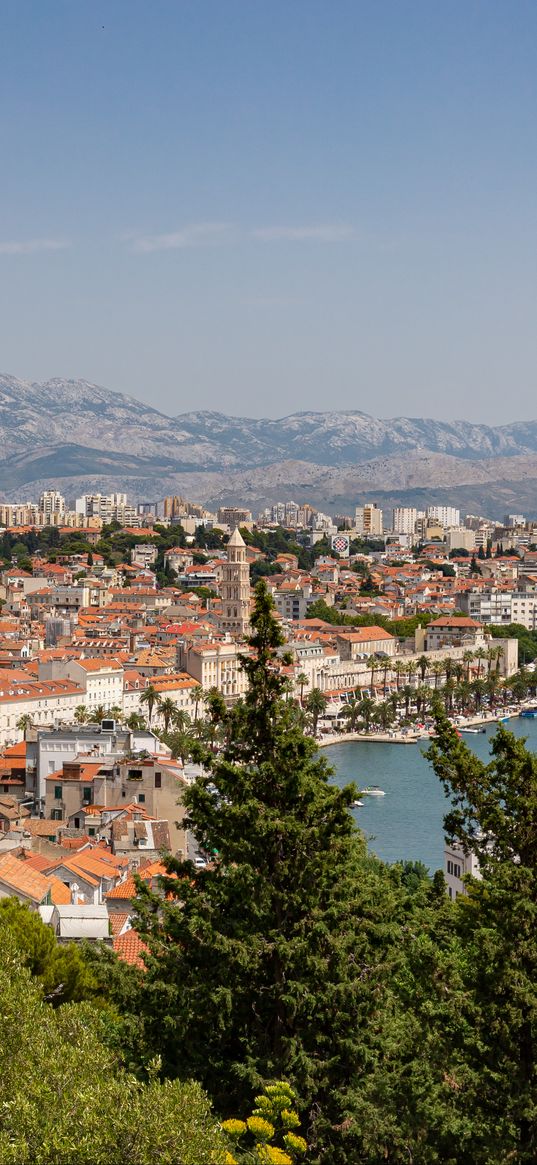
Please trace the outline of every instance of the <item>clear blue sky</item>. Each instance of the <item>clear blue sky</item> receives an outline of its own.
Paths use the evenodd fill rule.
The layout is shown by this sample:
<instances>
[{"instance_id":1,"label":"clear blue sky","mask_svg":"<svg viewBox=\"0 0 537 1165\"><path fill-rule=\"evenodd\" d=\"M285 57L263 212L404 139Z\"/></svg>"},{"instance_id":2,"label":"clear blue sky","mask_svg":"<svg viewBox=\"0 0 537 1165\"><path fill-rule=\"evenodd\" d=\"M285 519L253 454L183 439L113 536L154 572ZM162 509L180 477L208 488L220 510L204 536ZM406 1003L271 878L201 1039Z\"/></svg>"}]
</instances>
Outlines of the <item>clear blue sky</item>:
<instances>
[{"instance_id":1,"label":"clear blue sky","mask_svg":"<svg viewBox=\"0 0 537 1165\"><path fill-rule=\"evenodd\" d=\"M503 421L537 417L537 236L537 6L534 0L415 0L263 0L2 0L0 7L0 370L28 378L83 377L140 397L171 413L206 407L241 414L278 416L297 410L355 407L382 416L407 414Z\"/></svg>"}]
</instances>

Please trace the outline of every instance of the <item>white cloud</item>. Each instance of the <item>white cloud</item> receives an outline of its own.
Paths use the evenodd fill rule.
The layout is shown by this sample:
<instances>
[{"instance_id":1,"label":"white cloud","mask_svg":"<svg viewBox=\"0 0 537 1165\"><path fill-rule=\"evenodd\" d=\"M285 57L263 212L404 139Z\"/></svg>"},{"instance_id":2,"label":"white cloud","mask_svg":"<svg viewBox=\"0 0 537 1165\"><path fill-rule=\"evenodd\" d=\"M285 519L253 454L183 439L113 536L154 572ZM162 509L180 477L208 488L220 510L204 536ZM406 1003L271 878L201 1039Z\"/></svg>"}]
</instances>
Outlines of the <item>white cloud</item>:
<instances>
[{"instance_id":1,"label":"white cloud","mask_svg":"<svg viewBox=\"0 0 537 1165\"><path fill-rule=\"evenodd\" d=\"M176 232L131 238L130 240L133 250L139 253L150 253L163 250L183 249L215 245L228 241L232 229L229 223L213 222L189 225Z\"/></svg>"},{"instance_id":2,"label":"white cloud","mask_svg":"<svg viewBox=\"0 0 537 1165\"><path fill-rule=\"evenodd\" d=\"M279 226L253 229L252 234L254 238L264 241L313 241L333 243L349 240L355 238L355 231L353 227L347 224L324 224L320 225L289 227Z\"/></svg>"},{"instance_id":3,"label":"white cloud","mask_svg":"<svg viewBox=\"0 0 537 1165\"><path fill-rule=\"evenodd\" d=\"M65 240L43 238L24 241L10 241L0 242L0 255L27 255L45 251L53 251L62 250L67 248L71 245Z\"/></svg>"}]
</instances>

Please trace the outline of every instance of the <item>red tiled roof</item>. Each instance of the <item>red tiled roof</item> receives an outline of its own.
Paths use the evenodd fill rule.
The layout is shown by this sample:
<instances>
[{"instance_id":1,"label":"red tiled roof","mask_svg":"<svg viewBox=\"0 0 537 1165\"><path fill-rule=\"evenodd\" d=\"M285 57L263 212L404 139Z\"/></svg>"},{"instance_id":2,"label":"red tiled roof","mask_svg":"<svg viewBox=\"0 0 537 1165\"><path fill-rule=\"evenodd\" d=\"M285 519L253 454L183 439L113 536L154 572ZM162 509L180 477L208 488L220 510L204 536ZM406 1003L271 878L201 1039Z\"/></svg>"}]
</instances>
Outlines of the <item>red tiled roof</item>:
<instances>
[{"instance_id":1,"label":"red tiled roof","mask_svg":"<svg viewBox=\"0 0 537 1165\"><path fill-rule=\"evenodd\" d=\"M142 970L146 970L146 965L142 957L143 953L148 951L148 947L143 941L135 930L131 929L124 933L116 936L113 941L113 948L119 958L129 964Z\"/></svg>"}]
</instances>

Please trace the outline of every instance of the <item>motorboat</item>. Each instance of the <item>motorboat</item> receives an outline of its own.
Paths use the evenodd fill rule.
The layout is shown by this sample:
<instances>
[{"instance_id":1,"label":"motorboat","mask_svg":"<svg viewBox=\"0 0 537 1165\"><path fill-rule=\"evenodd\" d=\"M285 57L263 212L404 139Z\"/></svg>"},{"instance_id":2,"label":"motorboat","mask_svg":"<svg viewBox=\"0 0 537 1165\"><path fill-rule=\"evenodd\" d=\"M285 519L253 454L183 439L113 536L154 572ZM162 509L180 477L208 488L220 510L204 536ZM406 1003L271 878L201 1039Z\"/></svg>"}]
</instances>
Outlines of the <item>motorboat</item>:
<instances>
[{"instance_id":1,"label":"motorboat","mask_svg":"<svg viewBox=\"0 0 537 1165\"><path fill-rule=\"evenodd\" d=\"M359 799L355 799L352 803L352 807L355 808L359 807L363 807L364 802L363 801Z\"/></svg>"},{"instance_id":2,"label":"motorboat","mask_svg":"<svg viewBox=\"0 0 537 1165\"><path fill-rule=\"evenodd\" d=\"M383 790L377 786L369 786L360 791L362 796L370 796L383 797L386 795L384 790Z\"/></svg>"},{"instance_id":3,"label":"motorboat","mask_svg":"<svg viewBox=\"0 0 537 1165\"><path fill-rule=\"evenodd\" d=\"M482 734L486 733L486 729L483 725L482 727L461 727L458 733L475 734Z\"/></svg>"}]
</instances>

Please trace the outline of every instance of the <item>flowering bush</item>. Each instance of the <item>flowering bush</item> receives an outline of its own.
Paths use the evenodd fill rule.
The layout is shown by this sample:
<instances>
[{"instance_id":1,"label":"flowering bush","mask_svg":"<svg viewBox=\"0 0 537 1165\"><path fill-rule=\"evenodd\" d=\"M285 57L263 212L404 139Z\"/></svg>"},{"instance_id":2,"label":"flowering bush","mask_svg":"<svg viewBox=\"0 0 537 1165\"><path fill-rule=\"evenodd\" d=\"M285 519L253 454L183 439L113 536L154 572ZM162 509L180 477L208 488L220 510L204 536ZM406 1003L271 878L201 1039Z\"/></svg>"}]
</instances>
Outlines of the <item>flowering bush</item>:
<instances>
[{"instance_id":1,"label":"flowering bush","mask_svg":"<svg viewBox=\"0 0 537 1165\"><path fill-rule=\"evenodd\" d=\"M252 1114L245 1122L237 1119L227 1120L222 1125L223 1130L235 1143L240 1154L241 1165L295 1165L298 1156L303 1156L307 1151L307 1143L305 1139L290 1130L298 1127L301 1121L295 1109L296 1097L293 1091L286 1082L280 1081L266 1086L263 1093L255 1097L255 1107ZM249 1133L256 1139L253 1147L240 1140ZM230 1165L234 1158L230 1155Z\"/></svg>"}]
</instances>

